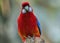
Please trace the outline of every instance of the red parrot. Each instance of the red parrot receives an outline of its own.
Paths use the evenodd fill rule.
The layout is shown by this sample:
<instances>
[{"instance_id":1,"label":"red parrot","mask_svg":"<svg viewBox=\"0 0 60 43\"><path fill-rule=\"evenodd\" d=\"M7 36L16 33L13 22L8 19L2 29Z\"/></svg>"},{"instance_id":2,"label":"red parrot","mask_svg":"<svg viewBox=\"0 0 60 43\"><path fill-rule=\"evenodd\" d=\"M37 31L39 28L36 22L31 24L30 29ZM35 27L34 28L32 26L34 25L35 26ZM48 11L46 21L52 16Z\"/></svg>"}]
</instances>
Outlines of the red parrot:
<instances>
[{"instance_id":1,"label":"red parrot","mask_svg":"<svg viewBox=\"0 0 60 43\"><path fill-rule=\"evenodd\" d=\"M41 35L40 24L33 12L33 10L31 6L30 6L28 2L23 2L22 4L22 8L19 16L17 21L18 23L18 33L22 40L24 42L28 36L33 37L33 36L36 37L40 37Z\"/></svg>"}]
</instances>

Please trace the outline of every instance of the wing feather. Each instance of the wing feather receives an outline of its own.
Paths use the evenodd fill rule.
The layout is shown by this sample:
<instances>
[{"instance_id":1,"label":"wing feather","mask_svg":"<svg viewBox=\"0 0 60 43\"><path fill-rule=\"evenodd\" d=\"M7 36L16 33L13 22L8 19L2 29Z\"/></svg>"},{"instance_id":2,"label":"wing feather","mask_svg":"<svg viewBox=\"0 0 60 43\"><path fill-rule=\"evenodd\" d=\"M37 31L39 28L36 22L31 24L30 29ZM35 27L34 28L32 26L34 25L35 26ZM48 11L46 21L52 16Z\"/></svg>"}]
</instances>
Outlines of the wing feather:
<instances>
[{"instance_id":1,"label":"wing feather","mask_svg":"<svg viewBox=\"0 0 60 43\"><path fill-rule=\"evenodd\" d=\"M37 25L40 33L41 35L41 30L40 23L37 19Z\"/></svg>"}]
</instances>

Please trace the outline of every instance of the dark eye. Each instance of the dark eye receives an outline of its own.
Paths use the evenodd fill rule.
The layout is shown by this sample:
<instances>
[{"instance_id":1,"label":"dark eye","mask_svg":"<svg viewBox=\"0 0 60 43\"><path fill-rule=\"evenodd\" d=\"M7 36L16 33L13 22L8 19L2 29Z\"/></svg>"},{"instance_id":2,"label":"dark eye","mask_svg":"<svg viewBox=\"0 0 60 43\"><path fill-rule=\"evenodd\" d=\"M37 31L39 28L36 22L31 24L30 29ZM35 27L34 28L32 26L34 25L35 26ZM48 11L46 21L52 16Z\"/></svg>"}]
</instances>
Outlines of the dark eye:
<instances>
[{"instance_id":1,"label":"dark eye","mask_svg":"<svg viewBox=\"0 0 60 43\"><path fill-rule=\"evenodd\" d=\"M22 13L25 14L26 12L26 10L24 9L22 9Z\"/></svg>"},{"instance_id":2,"label":"dark eye","mask_svg":"<svg viewBox=\"0 0 60 43\"><path fill-rule=\"evenodd\" d=\"M29 12L32 12L33 10L30 6L29 8Z\"/></svg>"}]
</instances>

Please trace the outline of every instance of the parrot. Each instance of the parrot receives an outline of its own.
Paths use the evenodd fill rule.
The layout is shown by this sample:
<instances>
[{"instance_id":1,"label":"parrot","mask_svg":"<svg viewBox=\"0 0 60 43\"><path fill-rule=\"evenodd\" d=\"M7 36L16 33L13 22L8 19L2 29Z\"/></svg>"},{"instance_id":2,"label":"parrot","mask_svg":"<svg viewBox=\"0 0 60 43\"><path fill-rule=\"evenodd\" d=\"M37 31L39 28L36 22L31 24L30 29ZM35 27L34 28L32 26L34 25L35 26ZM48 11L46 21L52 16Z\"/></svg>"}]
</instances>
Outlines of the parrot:
<instances>
[{"instance_id":1,"label":"parrot","mask_svg":"<svg viewBox=\"0 0 60 43\"><path fill-rule=\"evenodd\" d=\"M23 42L27 39L26 38L30 37L28 36L33 37L40 37L41 36L41 32L40 23L35 15L34 16L33 8L31 7L29 2L23 2L22 5L21 11L19 15L17 20L18 28L18 34L21 38Z\"/></svg>"}]
</instances>

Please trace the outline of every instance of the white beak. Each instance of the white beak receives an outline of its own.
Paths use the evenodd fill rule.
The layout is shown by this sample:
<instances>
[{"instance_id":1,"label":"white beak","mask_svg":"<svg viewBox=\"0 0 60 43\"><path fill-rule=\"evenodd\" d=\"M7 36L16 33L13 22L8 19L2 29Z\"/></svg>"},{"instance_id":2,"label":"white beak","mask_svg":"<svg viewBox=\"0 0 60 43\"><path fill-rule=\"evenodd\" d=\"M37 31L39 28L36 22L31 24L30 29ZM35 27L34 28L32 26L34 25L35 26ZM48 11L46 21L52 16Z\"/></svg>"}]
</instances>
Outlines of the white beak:
<instances>
[{"instance_id":1,"label":"white beak","mask_svg":"<svg viewBox=\"0 0 60 43\"><path fill-rule=\"evenodd\" d=\"M27 6L25 6L25 8L28 12L29 7Z\"/></svg>"}]
</instances>

